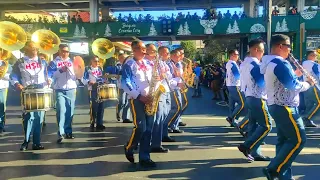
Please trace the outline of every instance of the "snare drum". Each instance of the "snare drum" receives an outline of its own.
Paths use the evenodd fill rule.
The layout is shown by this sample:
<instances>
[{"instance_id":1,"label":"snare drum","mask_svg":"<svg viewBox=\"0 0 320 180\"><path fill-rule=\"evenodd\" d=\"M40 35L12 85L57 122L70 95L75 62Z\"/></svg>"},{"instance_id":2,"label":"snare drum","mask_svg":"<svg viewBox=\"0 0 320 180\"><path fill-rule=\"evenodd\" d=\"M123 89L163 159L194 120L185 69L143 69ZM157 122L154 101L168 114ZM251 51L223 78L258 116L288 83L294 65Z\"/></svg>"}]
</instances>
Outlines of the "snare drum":
<instances>
[{"instance_id":1,"label":"snare drum","mask_svg":"<svg viewBox=\"0 0 320 180\"><path fill-rule=\"evenodd\" d=\"M43 111L47 111L53 108L54 106L53 94L53 90L51 89L26 89L22 91L22 99L25 113L26 112Z\"/></svg>"},{"instance_id":2,"label":"snare drum","mask_svg":"<svg viewBox=\"0 0 320 180\"><path fill-rule=\"evenodd\" d=\"M98 85L97 90L98 97L98 101L115 100L117 100L118 96L117 89L116 90L116 85L114 84L101 84L103 85Z\"/></svg>"}]
</instances>

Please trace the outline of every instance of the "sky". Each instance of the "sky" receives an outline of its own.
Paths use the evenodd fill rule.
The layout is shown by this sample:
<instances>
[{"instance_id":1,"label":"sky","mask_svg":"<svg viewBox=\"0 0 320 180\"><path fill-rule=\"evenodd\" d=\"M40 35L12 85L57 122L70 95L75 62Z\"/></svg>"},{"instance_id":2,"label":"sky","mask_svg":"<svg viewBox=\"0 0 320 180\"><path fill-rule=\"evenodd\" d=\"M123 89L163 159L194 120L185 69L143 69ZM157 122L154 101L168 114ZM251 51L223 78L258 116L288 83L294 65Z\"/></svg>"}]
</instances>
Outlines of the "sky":
<instances>
[{"instance_id":1,"label":"sky","mask_svg":"<svg viewBox=\"0 0 320 180\"><path fill-rule=\"evenodd\" d=\"M184 13L182 14L187 14L189 11L192 16L195 12L196 14L197 12L198 16L203 16L204 12L203 8L198 10L185 10L167 11L133 11L119 12L115 12L114 15L116 17L118 17L120 12L122 15L122 17L127 16L131 13L133 17L137 16L138 18L139 14L142 14L144 16L146 16L148 14L152 15L150 16L158 17L164 14L166 14L171 17L172 12L173 13L176 15L180 12ZM235 10L236 11L239 13L239 12L243 12L243 8L218 8L217 11L221 11L222 14L226 13L228 9L229 11L230 9L230 13L233 14ZM263 9L259 10L259 14L261 13L262 15L262 10Z\"/></svg>"}]
</instances>

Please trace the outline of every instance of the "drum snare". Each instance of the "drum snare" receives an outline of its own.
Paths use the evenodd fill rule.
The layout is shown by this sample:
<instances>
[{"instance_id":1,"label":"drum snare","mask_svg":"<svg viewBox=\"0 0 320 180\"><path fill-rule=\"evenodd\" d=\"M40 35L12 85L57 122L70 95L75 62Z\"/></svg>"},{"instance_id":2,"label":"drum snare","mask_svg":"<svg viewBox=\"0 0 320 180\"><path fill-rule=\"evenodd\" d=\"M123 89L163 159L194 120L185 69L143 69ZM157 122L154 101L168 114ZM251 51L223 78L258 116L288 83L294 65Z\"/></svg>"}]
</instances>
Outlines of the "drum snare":
<instances>
[{"instance_id":1,"label":"drum snare","mask_svg":"<svg viewBox=\"0 0 320 180\"><path fill-rule=\"evenodd\" d=\"M54 106L53 94L53 90L51 89L26 89L22 91L23 105L24 111L28 112L41 111L47 111L53 108Z\"/></svg>"},{"instance_id":2,"label":"drum snare","mask_svg":"<svg viewBox=\"0 0 320 180\"><path fill-rule=\"evenodd\" d=\"M116 85L114 84L101 84L103 85L98 85L97 90L98 97L97 100L98 102L102 102L108 100L117 100L118 96L117 89L116 90Z\"/></svg>"}]
</instances>

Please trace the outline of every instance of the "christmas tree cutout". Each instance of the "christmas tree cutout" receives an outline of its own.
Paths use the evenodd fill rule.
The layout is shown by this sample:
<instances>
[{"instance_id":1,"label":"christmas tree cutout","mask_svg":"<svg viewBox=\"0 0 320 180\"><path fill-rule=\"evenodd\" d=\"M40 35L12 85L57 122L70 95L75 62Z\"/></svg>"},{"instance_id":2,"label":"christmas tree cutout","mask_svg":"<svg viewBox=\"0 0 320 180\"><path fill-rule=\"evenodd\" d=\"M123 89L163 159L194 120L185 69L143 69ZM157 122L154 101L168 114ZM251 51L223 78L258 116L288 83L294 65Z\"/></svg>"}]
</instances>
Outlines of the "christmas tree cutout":
<instances>
[{"instance_id":1,"label":"christmas tree cutout","mask_svg":"<svg viewBox=\"0 0 320 180\"><path fill-rule=\"evenodd\" d=\"M188 23L186 22L185 21L184 28L184 35L191 35L191 33L189 29Z\"/></svg>"},{"instance_id":2,"label":"christmas tree cutout","mask_svg":"<svg viewBox=\"0 0 320 180\"><path fill-rule=\"evenodd\" d=\"M180 25L178 31L177 35L184 35L184 30L182 26L183 25Z\"/></svg>"},{"instance_id":3,"label":"christmas tree cutout","mask_svg":"<svg viewBox=\"0 0 320 180\"><path fill-rule=\"evenodd\" d=\"M286 20L284 19L286 18L284 18L281 24L281 26L279 21L277 22L275 32L289 32L289 31Z\"/></svg>"},{"instance_id":4,"label":"christmas tree cutout","mask_svg":"<svg viewBox=\"0 0 320 180\"><path fill-rule=\"evenodd\" d=\"M148 36L157 36L157 32L153 23L152 23L150 27L150 30Z\"/></svg>"},{"instance_id":5,"label":"christmas tree cutout","mask_svg":"<svg viewBox=\"0 0 320 180\"><path fill-rule=\"evenodd\" d=\"M281 27L279 22L277 22L275 32L281 32Z\"/></svg>"},{"instance_id":6,"label":"christmas tree cutout","mask_svg":"<svg viewBox=\"0 0 320 180\"><path fill-rule=\"evenodd\" d=\"M234 23L231 29L231 25L230 22L226 31L227 34L240 33L240 30L238 25L236 21L234 21Z\"/></svg>"},{"instance_id":7,"label":"christmas tree cutout","mask_svg":"<svg viewBox=\"0 0 320 180\"><path fill-rule=\"evenodd\" d=\"M96 36L100 36L98 31L96 34Z\"/></svg>"},{"instance_id":8,"label":"christmas tree cutout","mask_svg":"<svg viewBox=\"0 0 320 180\"><path fill-rule=\"evenodd\" d=\"M76 25L73 37L80 37L81 36L79 27L80 26Z\"/></svg>"},{"instance_id":9,"label":"christmas tree cutout","mask_svg":"<svg viewBox=\"0 0 320 180\"><path fill-rule=\"evenodd\" d=\"M112 36L111 30L108 24L107 24L105 29L105 33L104 36L107 37Z\"/></svg>"},{"instance_id":10,"label":"christmas tree cutout","mask_svg":"<svg viewBox=\"0 0 320 180\"><path fill-rule=\"evenodd\" d=\"M84 27L82 27L80 35L82 37L86 37L86 32Z\"/></svg>"},{"instance_id":11,"label":"christmas tree cutout","mask_svg":"<svg viewBox=\"0 0 320 180\"><path fill-rule=\"evenodd\" d=\"M231 25L232 24L229 24L226 32L228 34L234 33L233 32Z\"/></svg>"},{"instance_id":12,"label":"christmas tree cutout","mask_svg":"<svg viewBox=\"0 0 320 180\"><path fill-rule=\"evenodd\" d=\"M289 30L287 26L287 22L286 22L285 18L284 18L281 25L282 31L283 32L288 32Z\"/></svg>"}]
</instances>

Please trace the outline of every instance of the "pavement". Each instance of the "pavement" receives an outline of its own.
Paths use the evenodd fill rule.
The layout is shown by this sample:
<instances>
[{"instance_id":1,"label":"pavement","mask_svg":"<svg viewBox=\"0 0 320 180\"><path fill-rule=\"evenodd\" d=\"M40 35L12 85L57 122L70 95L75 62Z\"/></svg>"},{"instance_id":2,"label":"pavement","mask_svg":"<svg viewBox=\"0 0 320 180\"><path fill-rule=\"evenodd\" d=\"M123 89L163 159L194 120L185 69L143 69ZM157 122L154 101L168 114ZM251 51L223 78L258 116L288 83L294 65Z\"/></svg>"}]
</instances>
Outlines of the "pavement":
<instances>
[{"instance_id":1,"label":"pavement","mask_svg":"<svg viewBox=\"0 0 320 180\"><path fill-rule=\"evenodd\" d=\"M170 149L170 153L162 154L156 153L150 155L157 164L157 168L148 171L139 169L138 165L132 165L126 159L123 152L123 147L131 134L133 125L119 122L115 119L115 101L105 109L104 123L107 128L104 132L89 132L89 113L88 106L77 106L75 113L73 126L75 139L66 141L62 144L57 144L57 125L54 111L48 111L46 118L47 126L43 129L42 143L46 150L20 152L19 148L23 140L22 128L20 115L22 110L18 106L7 107L7 123L6 132L0 135L0 180L9 179L37 180L52 179L97 179L120 180L168 179L173 180L177 179L214 180L245 180L249 179L256 180L265 179L261 170L268 162L257 162L249 163L237 149L237 145L244 140L234 128L230 128L225 120L228 111L227 107L218 105L216 101L211 100L213 94L208 90L203 88L203 98L191 98L192 92L189 92L189 106L182 117L187 126L182 128L185 132L181 134L171 134L178 141L174 143L164 143L164 146ZM320 128L307 129L308 140L305 147L294 163L293 172L296 179L311 180L319 180L320 160ZM272 157L275 155L276 129L275 127L267 138L262 150L264 154ZM316 122L320 124L319 118Z\"/></svg>"}]
</instances>

